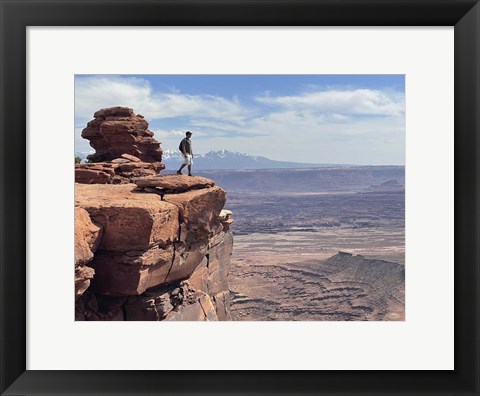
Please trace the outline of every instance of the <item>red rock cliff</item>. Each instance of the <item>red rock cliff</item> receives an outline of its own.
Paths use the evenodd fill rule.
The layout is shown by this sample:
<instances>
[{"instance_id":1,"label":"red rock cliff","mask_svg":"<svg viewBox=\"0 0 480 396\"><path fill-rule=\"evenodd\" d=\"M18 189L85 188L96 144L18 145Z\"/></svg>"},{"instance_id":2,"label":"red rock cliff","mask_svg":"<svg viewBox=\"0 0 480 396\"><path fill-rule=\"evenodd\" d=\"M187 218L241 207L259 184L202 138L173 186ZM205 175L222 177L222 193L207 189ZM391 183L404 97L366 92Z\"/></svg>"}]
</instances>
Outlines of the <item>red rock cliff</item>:
<instances>
[{"instance_id":1,"label":"red rock cliff","mask_svg":"<svg viewBox=\"0 0 480 396\"><path fill-rule=\"evenodd\" d=\"M160 147L160 143L153 138L153 132L148 129L148 123L142 115L135 115L132 109L125 107L115 107L98 110L94 115L94 119L88 122L87 126L82 132L82 137L90 141L90 145L97 151L88 158L93 162L109 161L121 156L123 154L129 154L134 156L145 162L160 162L162 159L162 151Z\"/></svg>"},{"instance_id":2,"label":"red rock cliff","mask_svg":"<svg viewBox=\"0 0 480 396\"><path fill-rule=\"evenodd\" d=\"M228 278L233 242L230 226L230 212L222 210L226 201L226 193L211 180L205 178L174 175L166 175L138 172L138 165L146 162L113 150L110 141L101 145L102 153L115 153L119 160L91 165L99 167L96 171L107 173L106 178L95 179L89 174L86 183L80 176L85 168L76 166L75 203L75 276L76 320L230 320L230 297ZM133 110L122 108L114 108L118 128L122 117L129 126ZM96 118L112 116L109 108L96 113ZM115 177L121 177L121 184L115 185ZM125 169L120 174L116 169L123 165ZM109 168L111 173L103 172Z\"/></svg>"}]
</instances>

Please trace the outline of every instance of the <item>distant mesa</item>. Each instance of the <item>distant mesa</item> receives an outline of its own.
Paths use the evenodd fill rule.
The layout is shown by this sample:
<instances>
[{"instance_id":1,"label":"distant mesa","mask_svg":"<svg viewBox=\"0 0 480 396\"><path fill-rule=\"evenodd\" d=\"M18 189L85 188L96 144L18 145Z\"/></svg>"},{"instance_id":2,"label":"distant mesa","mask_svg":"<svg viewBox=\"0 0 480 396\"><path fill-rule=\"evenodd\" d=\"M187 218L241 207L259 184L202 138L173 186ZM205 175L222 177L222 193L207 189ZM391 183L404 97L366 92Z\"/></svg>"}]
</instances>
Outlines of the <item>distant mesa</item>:
<instances>
[{"instance_id":1,"label":"distant mesa","mask_svg":"<svg viewBox=\"0 0 480 396\"><path fill-rule=\"evenodd\" d=\"M110 161L124 154L129 154L134 156L145 162L161 162L162 158L162 151L160 147L160 143L153 138L154 133L148 129L148 123L141 114L135 115L133 109L126 107L114 107L102 109L94 113L94 119L88 122L87 126L82 132L81 136L90 141L90 145L97 151L93 154L88 155L87 159L93 162Z\"/></svg>"},{"instance_id":2,"label":"distant mesa","mask_svg":"<svg viewBox=\"0 0 480 396\"><path fill-rule=\"evenodd\" d=\"M397 263L375 258L369 258L344 252L340 252L330 258L322 260L315 259L301 262L284 263L280 264L267 260L260 262L252 261L236 261L232 268L230 285L232 293L231 312L233 320L273 320L282 321L287 320L356 321L405 320L405 266Z\"/></svg>"},{"instance_id":3,"label":"distant mesa","mask_svg":"<svg viewBox=\"0 0 480 396\"><path fill-rule=\"evenodd\" d=\"M391 179L377 185L370 185L366 190L366 192L404 192L404 185L399 183L396 179Z\"/></svg>"},{"instance_id":4,"label":"distant mesa","mask_svg":"<svg viewBox=\"0 0 480 396\"><path fill-rule=\"evenodd\" d=\"M399 184L397 180L390 180L380 184L381 187L403 187L403 186Z\"/></svg>"}]
</instances>

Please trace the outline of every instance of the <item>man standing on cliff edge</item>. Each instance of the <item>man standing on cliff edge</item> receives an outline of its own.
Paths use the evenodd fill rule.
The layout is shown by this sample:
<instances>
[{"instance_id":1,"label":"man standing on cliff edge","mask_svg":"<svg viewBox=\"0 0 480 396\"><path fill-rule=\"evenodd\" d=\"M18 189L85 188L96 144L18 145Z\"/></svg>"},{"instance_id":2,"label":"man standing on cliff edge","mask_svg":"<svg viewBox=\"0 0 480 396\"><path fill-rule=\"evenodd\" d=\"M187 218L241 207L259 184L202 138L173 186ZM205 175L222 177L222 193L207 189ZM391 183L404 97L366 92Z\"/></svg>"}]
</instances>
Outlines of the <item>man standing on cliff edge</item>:
<instances>
[{"instance_id":1,"label":"man standing on cliff edge","mask_svg":"<svg viewBox=\"0 0 480 396\"><path fill-rule=\"evenodd\" d=\"M180 168L177 172L177 174L181 175L182 173L183 168L188 165L188 176L192 176L191 171L193 160L193 155L192 146L190 138L192 134L189 130L186 133L186 137L182 140L180 144L179 149L182 153L184 160L184 161Z\"/></svg>"}]
</instances>

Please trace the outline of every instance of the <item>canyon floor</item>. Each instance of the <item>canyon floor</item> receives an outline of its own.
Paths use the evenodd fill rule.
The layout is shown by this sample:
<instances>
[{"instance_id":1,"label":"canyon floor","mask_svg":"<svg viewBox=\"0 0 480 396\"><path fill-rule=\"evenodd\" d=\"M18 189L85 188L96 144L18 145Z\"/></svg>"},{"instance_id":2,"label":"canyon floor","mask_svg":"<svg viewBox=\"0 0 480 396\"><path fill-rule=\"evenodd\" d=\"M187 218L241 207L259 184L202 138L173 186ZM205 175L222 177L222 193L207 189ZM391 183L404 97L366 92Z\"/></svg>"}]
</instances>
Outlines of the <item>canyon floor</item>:
<instances>
[{"instance_id":1,"label":"canyon floor","mask_svg":"<svg viewBox=\"0 0 480 396\"><path fill-rule=\"evenodd\" d=\"M233 320L324 320L328 321L373 320L405 320L405 251L404 192L362 193L357 191L327 192L270 192L234 191L229 193L226 208L233 211L235 222L232 228L234 236L234 248L229 279L232 301L231 311Z\"/></svg>"}]
</instances>

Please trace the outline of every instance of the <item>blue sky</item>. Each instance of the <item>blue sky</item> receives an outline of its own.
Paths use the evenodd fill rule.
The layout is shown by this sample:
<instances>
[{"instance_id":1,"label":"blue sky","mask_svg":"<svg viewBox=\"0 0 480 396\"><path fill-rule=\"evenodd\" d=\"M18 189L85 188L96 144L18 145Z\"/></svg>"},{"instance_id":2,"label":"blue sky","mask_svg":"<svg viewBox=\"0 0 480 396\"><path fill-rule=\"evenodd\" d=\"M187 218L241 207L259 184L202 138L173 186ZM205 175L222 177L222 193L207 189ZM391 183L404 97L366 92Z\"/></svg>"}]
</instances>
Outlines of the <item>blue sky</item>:
<instances>
[{"instance_id":1,"label":"blue sky","mask_svg":"<svg viewBox=\"0 0 480 396\"><path fill-rule=\"evenodd\" d=\"M343 163L371 165L388 164L405 165L405 81L403 75L76 75L75 80L75 150L85 152L92 150L87 141L80 136L82 130L93 117L93 113L101 108L126 105L145 117L163 149L175 148L187 129L192 131L194 152L198 154L222 149L266 157L277 160L317 163Z\"/></svg>"}]
</instances>

